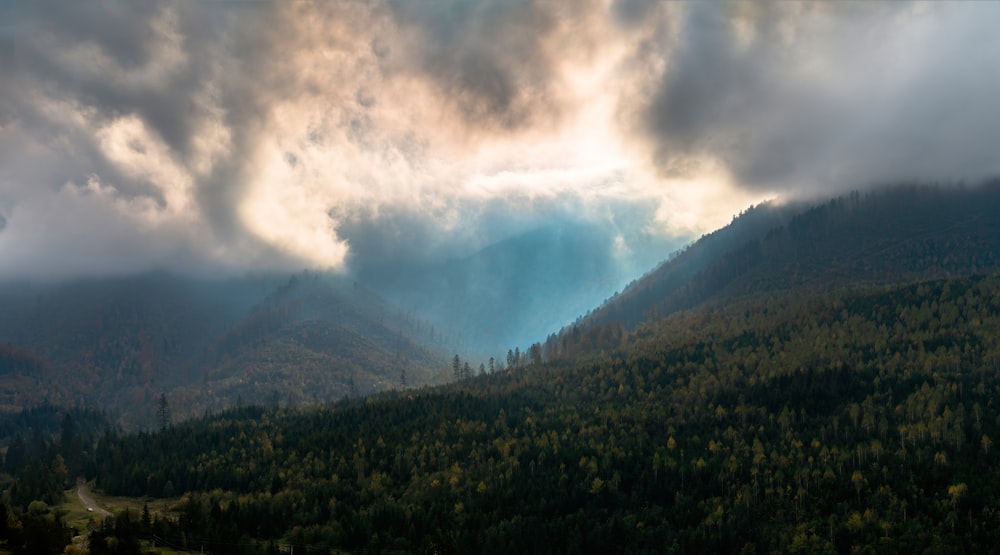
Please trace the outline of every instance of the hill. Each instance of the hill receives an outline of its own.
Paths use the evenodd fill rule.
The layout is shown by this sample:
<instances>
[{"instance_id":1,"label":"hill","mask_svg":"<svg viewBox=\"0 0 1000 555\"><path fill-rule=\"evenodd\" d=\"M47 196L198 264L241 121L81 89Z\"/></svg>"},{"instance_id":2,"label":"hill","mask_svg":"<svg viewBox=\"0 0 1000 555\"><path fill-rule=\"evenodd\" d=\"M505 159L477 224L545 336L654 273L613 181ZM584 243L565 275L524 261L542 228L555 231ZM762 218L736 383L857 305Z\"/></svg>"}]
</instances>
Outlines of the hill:
<instances>
[{"instance_id":1,"label":"hill","mask_svg":"<svg viewBox=\"0 0 1000 555\"><path fill-rule=\"evenodd\" d=\"M1000 182L991 182L973 187L918 186L894 187L861 194L856 192L821 203L761 204L740 214L730 225L707 235L626 288L615 297L548 340L548 356L562 356L585 344L614 342L639 325L673 313L703 305L722 306L740 298L778 291L831 291L850 285L895 283L994 272L1000 268Z\"/></svg>"},{"instance_id":2,"label":"hill","mask_svg":"<svg viewBox=\"0 0 1000 555\"><path fill-rule=\"evenodd\" d=\"M406 313L359 284L345 279L313 274L292 278L214 341L201 358L198 380L177 388L174 395L186 406L209 407L221 400L229 404L238 402L298 405L381 391L443 382L447 376L445 359L441 351L445 346L443 337L433 326Z\"/></svg>"},{"instance_id":3,"label":"hill","mask_svg":"<svg viewBox=\"0 0 1000 555\"><path fill-rule=\"evenodd\" d=\"M987 552L1000 542L1000 487L990 471L999 453L992 440L1000 435L1000 412L993 399L1000 386L1000 276L938 280L899 286L871 286L810 295L780 293L737 302L721 309L687 311L640 330L625 348L585 362L520 367L418 394L391 394L320 408L290 411L247 408L184 423L156 435L104 436L97 449L97 484L112 493L159 496L164 489L185 492L178 521L164 520L135 531L182 544L203 543L217 553L256 553L278 548L321 551L340 549L376 552L663 552L833 553L838 552Z\"/></svg>"},{"instance_id":4,"label":"hill","mask_svg":"<svg viewBox=\"0 0 1000 555\"><path fill-rule=\"evenodd\" d=\"M45 402L66 406L91 406L126 415L131 424L150 425L159 395L166 392L175 416L180 417L238 402L295 403L335 398L397 386L404 371L411 386L432 382L445 364L434 343L434 328L408 315L371 292L344 278L313 273L290 277L260 277L207 283L159 273L138 276L45 285L8 284L0 289L4 309L0 321L0 404L11 411Z\"/></svg>"}]
</instances>

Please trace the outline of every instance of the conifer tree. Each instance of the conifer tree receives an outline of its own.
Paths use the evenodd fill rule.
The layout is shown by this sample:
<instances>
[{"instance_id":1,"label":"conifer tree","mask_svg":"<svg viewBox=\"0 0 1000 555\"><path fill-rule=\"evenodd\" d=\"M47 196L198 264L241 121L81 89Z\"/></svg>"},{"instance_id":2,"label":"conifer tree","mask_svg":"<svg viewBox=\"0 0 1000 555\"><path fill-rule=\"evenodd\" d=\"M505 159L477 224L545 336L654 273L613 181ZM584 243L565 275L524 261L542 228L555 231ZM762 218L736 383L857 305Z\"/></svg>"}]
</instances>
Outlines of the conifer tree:
<instances>
[{"instance_id":1,"label":"conifer tree","mask_svg":"<svg viewBox=\"0 0 1000 555\"><path fill-rule=\"evenodd\" d=\"M161 395L158 403L157 418L161 431L168 429L170 422L170 413L167 399L164 392Z\"/></svg>"}]
</instances>

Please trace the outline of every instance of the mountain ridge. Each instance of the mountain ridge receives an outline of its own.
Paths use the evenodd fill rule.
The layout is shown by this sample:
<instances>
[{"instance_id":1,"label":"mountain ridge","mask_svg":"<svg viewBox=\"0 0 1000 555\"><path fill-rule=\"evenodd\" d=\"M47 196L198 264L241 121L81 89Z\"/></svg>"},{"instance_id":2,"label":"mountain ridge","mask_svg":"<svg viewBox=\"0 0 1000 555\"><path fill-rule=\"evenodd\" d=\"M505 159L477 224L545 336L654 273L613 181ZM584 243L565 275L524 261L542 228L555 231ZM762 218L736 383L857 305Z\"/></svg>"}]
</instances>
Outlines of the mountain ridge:
<instances>
[{"instance_id":1,"label":"mountain ridge","mask_svg":"<svg viewBox=\"0 0 1000 555\"><path fill-rule=\"evenodd\" d=\"M189 281L162 272L107 280L84 280L56 286L8 284L0 288L0 344L6 344L0 378L0 406L13 411L39 403L126 408L145 423L154 422L155 399L168 392L179 416L235 402L301 404L401 387L441 383L453 377L447 369L452 352L476 359L449 332L422 320L423 314L399 308L362 284L347 277L308 272L289 277L262 277L216 282ZM1000 267L1000 184L994 181L975 187L911 186L848 194L825 202L757 205L734 217L731 224L707 235L650 270L618 294L571 325L539 341L548 360L616 348L639 330L679 311L705 306L724 306L736 299L780 291L814 289L822 292L853 285L887 283L994 272ZM467 305L461 293L451 299L464 315L456 325L479 319L506 321L502 314L479 309L502 300L521 313L529 301L503 273L509 270L522 279L537 279L530 267L547 262L554 250L579 267L587 246L600 243L582 229L540 230L482 252L476 260L497 282L479 282L494 298L481 305ZM441 292L462 290L469 261L451 261L440 279ZM574 293L565 291L545 301L562 302ZM537 253L524 252L528 245L545 245ZM556 285L562 274L547 275Z\"/></svg>"},{"instance_id":2,"label":"mountain ridge","mask_svg":"<svg viewBox=\"0 0 1000 555\"><path fill-rule=\"evenodd\" d=\"M400 386L401 372L409 372L408 386L436 383L445 363L444 346L433 337L433 328L347 278L311 272L282 278L270 276L218 281L200 281L158 272L136 276L23 287L9 284L2 292L5 310L0 319L0 339L6 371L0 378L0 405L13 411L44 403L78 406L98 406L143 422L152 423L155 401L163 393L172 399L174 413L181 417L239 401L300 403ZM254 359L264 359L273 348L285 354L280 368L265 364L269 378L262 393L235 386L230 381ZM282 386L282 379L311 385L312 391ZM302 345L301 336L315 336L311 345ZM361 352L352 346L360 341L366 346ZM328 336L322 346L315 337ZM28 361L37 370L27 372Z\"/></svg>"},{"instance_id":3,"label":"mountain ridge","mask_svg":"<svg viewBox=\"0 0 1000 555\"><path fill-rule=\"evenodd\" d=\"M757 205L738 215L730 225L706 235L626 288L623 292L547 339L549 353L556 356L573 338L606 326L621 328L617 335L680 310L688 310L707 303L720 305L742 296L799 288L830 290L849 285L891 283L993 272L1000 269L1000 219L1000 180L969 187L924 185L888 187L866 193L854 192L824 202Z\"/></svg>"}]
</instances>

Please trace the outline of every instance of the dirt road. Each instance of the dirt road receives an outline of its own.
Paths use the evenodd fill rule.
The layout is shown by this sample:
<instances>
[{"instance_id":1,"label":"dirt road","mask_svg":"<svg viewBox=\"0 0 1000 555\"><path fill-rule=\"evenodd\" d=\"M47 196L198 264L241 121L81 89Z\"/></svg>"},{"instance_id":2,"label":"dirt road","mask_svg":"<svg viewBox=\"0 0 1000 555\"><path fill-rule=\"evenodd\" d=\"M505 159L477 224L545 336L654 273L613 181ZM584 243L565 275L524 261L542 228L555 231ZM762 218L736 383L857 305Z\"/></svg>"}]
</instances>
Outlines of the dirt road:
<instances>
[{"instance_id":1,"label":"dirt road","mask_svg":"<svg viewBox=\"0 0 1000 555\"><path fill-rule=\"evenodd\" d=\"M87 509L87 510L103 517L107 517L112 516L110 512L98 506L90 495L86 482L82 480L78 480L77 485L77 493L80 500Z\"/></svg>"}]
</instances>

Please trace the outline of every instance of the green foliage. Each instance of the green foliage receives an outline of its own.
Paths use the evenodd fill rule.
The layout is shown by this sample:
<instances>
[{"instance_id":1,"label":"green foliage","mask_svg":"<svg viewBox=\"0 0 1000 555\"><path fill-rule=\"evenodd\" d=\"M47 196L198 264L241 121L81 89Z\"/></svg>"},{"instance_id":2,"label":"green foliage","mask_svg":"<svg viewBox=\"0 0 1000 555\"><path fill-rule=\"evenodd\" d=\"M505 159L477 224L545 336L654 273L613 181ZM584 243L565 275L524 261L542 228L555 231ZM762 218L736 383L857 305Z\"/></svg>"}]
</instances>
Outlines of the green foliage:
<instances>
[{"instance_id":1,"label":"green foliage","mask_svg":"<svg viewBox=\"0 0 1000 555\"><path fill-rule=\"evenodd\" d=\"M13 511L4 503L0 503L0 552L18 555L38 555L59 554L70 541L70 531L63 522L61 513L50 509L48 505L41 501L33 501L27 509L19 514Z\"/></svg>"},{"instance_id":2,"label":"green foliage","mask_svg":"<svg viewBox=\"0 0 1000 555\"><path fill-rule=\"evenodd\" d=\"M141 551L139 537L151 534L151 529L144 530L143 522L136 521L127 510L113 517L103 520L99 527L90 533L88 540L89 554L94 555L140 555ZM151 524L145 528L151 528Z\"/></svg>"},{"instance_id":3,"label":"green foliage","mask_svg":"<svg viewBox=\"0 0 1000 555\"><path fill-rule=\"evenodd\" d=\"M912 553L926 550L985 551L1000 543L1000 482L987 470L996 464L989 437L999 437L1000 414L993 400L1000 391L1000 277L975 277L823 294L757 297L719 309L681 313L633 333L626 347L581 363L535 364L521 372L488 374L441 389L388 394L309 410L246 408L179 424L158 434L106 435L97 448L98 482L108 493L159 496L167 483L185 493L181 517L163 533L176 540L213 542L213 552L249 552L267 544L329 549L431 552L758 552L793 553L865 551Z\"/></svg>"},{"instance_id":4,"label":"green foliage","mask_svg":"<svg viewBox=\"0 0 1000 555\"><path fill-rule=\"evenodd\" d=\"M48 513L47 507L62 501L64 491L79 477L92 476L94 471L92 447L99 432L108 426L103 414L83 409L64 410L49 406L44 406L14 414L0 416L0 428L9 435L5 438L8 444L1 469L14 480L3 480L5 488L3 502L12 505L15 511L35 516Z\"/></svg>"}]
</instances>

